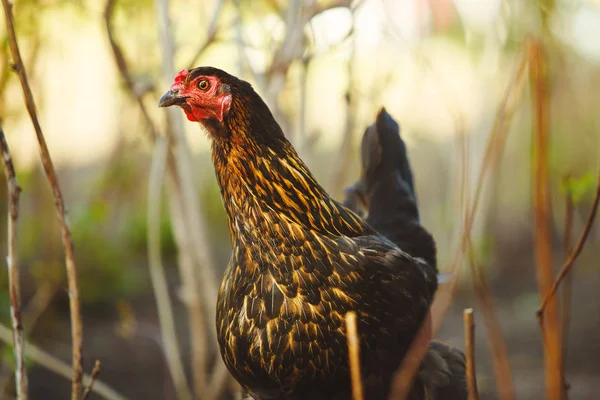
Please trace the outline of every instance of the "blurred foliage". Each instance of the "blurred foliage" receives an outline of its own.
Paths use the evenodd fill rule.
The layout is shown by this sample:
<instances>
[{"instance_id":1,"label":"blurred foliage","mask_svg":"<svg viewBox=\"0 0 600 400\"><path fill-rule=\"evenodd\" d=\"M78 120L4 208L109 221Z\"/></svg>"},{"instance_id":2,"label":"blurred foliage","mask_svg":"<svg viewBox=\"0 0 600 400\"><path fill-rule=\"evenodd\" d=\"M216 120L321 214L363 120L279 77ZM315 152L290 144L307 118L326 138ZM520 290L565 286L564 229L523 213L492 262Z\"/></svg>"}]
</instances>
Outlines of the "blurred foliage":
<instances>
[{"instance_id":1,"label":"blurred foliage","mask_svg":"<svg viewBox=\"0 0 600 400\"><path fill-rule=\"evenodd\" d=\"M590 202L597 184L597 174L590 172L578 178L573 177L569 177L561 184L561 193L570 195L574 204L578 204L585 198L590 197Z\"/></svg>"}]
</instances>

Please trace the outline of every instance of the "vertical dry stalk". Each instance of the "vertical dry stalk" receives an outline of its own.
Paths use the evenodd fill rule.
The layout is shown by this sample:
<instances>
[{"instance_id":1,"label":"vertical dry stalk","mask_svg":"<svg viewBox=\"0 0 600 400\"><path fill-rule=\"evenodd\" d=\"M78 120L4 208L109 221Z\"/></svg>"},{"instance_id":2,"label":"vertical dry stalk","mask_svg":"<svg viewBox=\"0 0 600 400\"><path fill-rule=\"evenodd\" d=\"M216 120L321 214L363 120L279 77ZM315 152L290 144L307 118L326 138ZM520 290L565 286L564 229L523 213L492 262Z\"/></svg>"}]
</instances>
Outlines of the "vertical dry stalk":
<instances>
[{"instance_id":1,"label":"vertical dry stalk","mask_svg":"<svg viewBox=\"0 0 600 400\"><path fill-rule=\"evenodd\" d=\"M474 335L475 327L472 307L464 310L463 314L464 324L465 345L466 367L466 376L469 396L469 400L478 400L479 398L476 379L475 360Z\"/></svg>"},{"instance_id":2,"label":"vertical dry stalk","mask_svg":"<svg viewBox=\"0 0 600 400\"><path fill-rule=\"evenodd\" d=\"M148 226L148 256L151 280L156 300L165 357L171 375L178 399L188 399L192 398L187 382L182 361L180 355L174 319L162 259L160 245L160 221L162 190L162 184L166 167L168 152L168 144L165 138L158 136L156 142L150 172L148 191L148 208L147 212Z\"/></svg>"},{"instance_id":3,"label":"vertical dry stalk","mask_svg":"<svg viewBox=\"0 0 600 400\"><path fill-rule=\"evenodd\" d=\"M498 317L489 285L481 265L476 263L472 246L469 251L470 264L474 288L481 308L487 335L488 344L491 350L494 371L496 378L496 385L498 390L499 398L503 400L513 400L515 397L515 392L505 339L502 335L502 328Z\"/></svg>"},{"instance_id":4,"label":"vertical dry stalk","mask_svg":"<svg viewBox=\"0 0 600 400\"><path fill-rule=\"evenodd\" d=\"M346 334L349 352L349 363L351 376L353 400L363 400L363 392L360 365L360 344L357 331L356 314L353 312L348 312L345 316Z\"/></svg>"},{"instance_id":5,"label":"vertical dry stalk","mask_svg":"<svg viewBox=\"0 0 600 400\"><path fill-rule=\"evenodd\" d=\"M96 360L94 367L91 374L90 379L84 391L82 396L82 400L86 400L91 392L96 379L100 372L101 368L101 364L99 360Z\"/></svg>"},{"instance_id":6,"label":"vertical dry stalk","mask_svg":"<svg viewBox=\"0 0 600 400\"><path fill-rule=\"evenodd\" d=\"M21 189L18 184L8 144L1 125L0 126L0 147L4 164L4 169L7 181L8 193L8 250L7 261L9 285L9 292L11 308L11 317L13 334L14 350L16 364L15 371L15 380L18 400L26 400L28 396L27 378L24 359L24 335L21 317L20 281L18 265L17 236L17 227L19 208L19 200Z\"/></svg>"},{"instance_id":7,"label":"vertical dry stalk","mask_svg":"<svg viewBox=\"0 0 600 400\"><path fill-rule=\"evenodd\" d=\"M61 228L63 245L65 249L66 267L69 293L72 343L72 364L73 368L72 389L72 399L77 400L81 397L82 390L83 364L83 338L76 264L74 258L74 247L69 226L66 215L66 210L62 193L37 115L35 103L28 81L25 67L20 55L15 32L12 11L12 6L8 0L2 0L11 53L22 87L26 106L34 127L39 145L40 156L47 178L52 190L56 210Z\"/></svg>"},{"instance_id":8,"label":"vertical dry stalk","mask_svg":"<svg viewBox=\"0 0 600 400\"><path fill-rule=\"evenodd\" d=\"M534 186L533 199L536 265L538 285L540 295L543 299L551 289L553 278L552 267L551 228L550 221L551 215L549 193L549 123L548 112L549 102L547 61L544 54L543 46L540 41L534 40L529 46L530 68L530 78L533 106L533 127L532 179ZM561 356L561 350L557 307L555 299L551 299L548 304L544 317L540 319L544 347L546 390L547 399L561 399L562 395Z\"/></svg>"}]
</instances>

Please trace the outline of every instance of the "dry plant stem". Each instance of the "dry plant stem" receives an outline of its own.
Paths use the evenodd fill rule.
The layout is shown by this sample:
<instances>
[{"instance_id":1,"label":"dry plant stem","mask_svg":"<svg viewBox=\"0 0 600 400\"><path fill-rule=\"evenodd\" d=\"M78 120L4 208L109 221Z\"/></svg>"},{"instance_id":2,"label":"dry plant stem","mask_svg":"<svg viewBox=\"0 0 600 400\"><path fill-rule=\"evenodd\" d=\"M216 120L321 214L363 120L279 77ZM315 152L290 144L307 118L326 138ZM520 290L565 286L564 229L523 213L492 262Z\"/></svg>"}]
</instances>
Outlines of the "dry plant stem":
<instances>
[{"instance_id":1,"label":"dry plant stem","mask_svg":"<svg viewBox=\"0 0 600 400\"><path fill-rule=\"evenodd\" d=\"M349 352L349 363L351 376L353 400L363 400L363 393L360 364L360 344L357 331L356 313L352 312L348 312L345 316L346 334Z\"/></svg>"},{"instance_id":2,"label":"dry plant stem","mask_svg":"<svg viewBox=\"0 0 600 400\"><path fill-rule=\"evenodd\" d=\"M476 379L475 360L475 354L474 337L475 327L472 307L464 310L463 314L464 324L466 366L466 376L469 396L469 400L478 400L479 398Z\"/></svg>"},{"instance_id":3,"label":"dry plant stem","mask_svg":"<svg viewBox=\"0 0 600 400\"><path fill-rule=\"evenodd\" d=\"M76 264L74 258L74 247L68 222L63 197L52 161L45 140L37 115L35 103L28 81L25 67L20 55L15 32L11 7L9 0L2 0L6 20L6 24L12 57L21 82L26 106L34 127L39 145L40 155L44 170L52 190L55 205L62 233L62 240L65 251L66 265L69 293L72 341L72 364L73 368L72 389L72 399L76 400L80 398L82 390L83 362L83 338Z\"/></svg>"},{"instance_id":4,"label":"dry plant stem","mask_svg":"<svg viewBox=\"0 0 600 400\"><path fill-rule=\"evenodd\" d=\"M164 178L168 153L168 144L165 138L159 136L156 142L150 172L148 190L148 208L147 212L148 226L148 256L151 280L156 300L165 358L174 384L178 399L191 399L192 396L188 386L180 354L172 308L162 260L160 244L160 221L162 190L162 183Z\"/></svg>"},{"instance_id":5,"label":"dry plant stem","mask_svg":"<svg viewBox=\"0 0 600 400\"><path fill-rule=\"evenodd\" d=\"M26 400L28 396L27 378L24 359L24 335L21 314L20 279L18 265L17 238L17 227L19 208L19 200L21 189L18 184L10 151L1 124L0 126L0 147L4 164L4 169L7 181L8 203L8 252L7 261L9 285L9 293L11 308L11 319L12 325L15 360L15 380L18 400Z\"/></svg>"},{"instance_id":6,"label":"dry plant stem","mask_svg":"<svg viewBox=\"0 0 600 400\"><path fill-rule=\"evenodd\" d=\"M71 379L72 373L72 368L66 363L43 350L26 341L25 344L25 355L35 363L67 379ZM125 397L103 382L96 379L92 391L106 400L127 400ZM10 329L0 323L0 340L8 345L12 345L12 334ZM88 385L92 377L87 374L83 374L83 383Z\"/></svg>"},{"instance_id":7,"label":"dry plant stem","mask_svg":"<svg viewBox=\"0 0 600 400\"><path fill-rule=\"evenodd\" d=\"M94 367L91 374L89 382L87 384L82 396L82 400L86 400L90 394L93 388L93 386L97 377L100 372L101 368L101 364L99 360L96 360Z\"/></svg>"},{"instance_id":8,"label":"dry plant stem","mask_svg":"<svg viewBox=\"0 0 600 400\"><path fill-rule=\"evenodd\" d=\"M589 214L583 231L575 247L562 267L557 277L553 283L550 289L546 294L541 303L537 313L539 318L545 317L545 313L550 304L553 299L557 289L560 285L562 281L569 272L578 256L579 256L586 242L596 215L600 201L600 170L597 184L595 197Z\"/></svg>"},{"instance_id":9,"label":"dry plant stem","mask_svg":"<svg viewBox=\"0 0 600 400\"><path fill-rule=\"evenodd\" d=\"M469 256L472 276L474 288L482 311L488 342L491 352L499 399L504 400L513 400L515 397L515 392L505 339L502 334L502 328L496 310L493 297L490 290L489 284L485 276L482 266L476 263L473 249L470 243Z\"/></svg>"},{"instance_id":10,"label":"dry plant stem","mask_svg":"<svg viewBox=\"0 0 600 400\"><path fill-rule=\"evenodd\" d=\"M532 162L532 181L534 185L533 198L536 266L538 287L541 296L545 298L550 292L553 280L552 265L552 250L550 218L551 218L549 191L549 122L548 113L549 103L547 62L545 57L542 42L535 40L529 45L530 69L530 78L533 106L533 122L532 143L533 147ZM543 339L546 388L546 395L549 400L557 400L562 398L561 349L558 319L558 314L556 301L553 297L548 303L544 318L540 318L540 325Z\"/></svg>"}]
</instances>

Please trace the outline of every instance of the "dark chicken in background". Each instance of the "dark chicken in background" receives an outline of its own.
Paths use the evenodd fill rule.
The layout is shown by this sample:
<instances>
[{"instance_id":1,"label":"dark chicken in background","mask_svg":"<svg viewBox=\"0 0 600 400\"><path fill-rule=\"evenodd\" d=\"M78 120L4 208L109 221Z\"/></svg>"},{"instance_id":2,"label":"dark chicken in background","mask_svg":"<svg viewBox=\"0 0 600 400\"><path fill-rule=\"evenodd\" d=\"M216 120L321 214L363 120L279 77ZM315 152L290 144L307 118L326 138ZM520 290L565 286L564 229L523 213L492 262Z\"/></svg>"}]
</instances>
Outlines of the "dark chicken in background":
<instances>
[{"instance_id":1,"label":"dark chicken in background","mask_svg":"<svg viewBox=\"0 0 600 400\"><path fill-rule=\"evenodd\" d=\"M411 169L405 144L400 135L400 127L383 107L378 114L375 123L366 129L361 142L361 175L359 180L346 190L346 194L343 204L363 217L372 228L384 235L402 249L413 256L422 258L430 265L436 266L436 247L433 238L420 224L418 208ZM416 398L455 400L467 399L468 395L465 377L465 358L462 352L440 341L432 341L422 363L413 391Z\"/></svg>"},{"instance_id":2,"label":"dark chicken in background","mask_svg":"<svg viewBox=\"0 0 600 400\"><path fill-rule=\"evenodd\" d=\"M436 268L431 254L414 257L374 229L351 210L332 199L316 181L288 141L266 105L249 84L215 68L201 67L179 73L170 89L160 100L160 106L180 105L190 121L198 121L207 129L212 142L212 156L233 243L233 252L219 291L216 322L221 355L230 372L254 399L350 399L351 395L344 315L353 310L357 315L361 354L361 369L366 399L387 399L392 377L425 318L437 287Z\"/></svg>"}]
</instances>

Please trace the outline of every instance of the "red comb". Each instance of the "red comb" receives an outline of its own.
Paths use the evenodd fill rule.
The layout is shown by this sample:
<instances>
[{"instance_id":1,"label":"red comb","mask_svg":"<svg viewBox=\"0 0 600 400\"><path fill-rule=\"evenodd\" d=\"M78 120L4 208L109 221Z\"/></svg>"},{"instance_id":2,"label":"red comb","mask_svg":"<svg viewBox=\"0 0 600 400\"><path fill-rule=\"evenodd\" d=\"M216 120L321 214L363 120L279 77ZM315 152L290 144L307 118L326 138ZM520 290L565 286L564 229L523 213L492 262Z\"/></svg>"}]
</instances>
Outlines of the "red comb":
<instances>
[{"instance_id":1,"label":"red comb","mask_svg":"<svg viewBox=\"0 0 600 400\"><path fill-rule=\"evenodd\" d=\"M184 81L189 72L187 69L184 69L180 71L175 78L174 82L176 83L180 83Z\"/></svg>"}]
</instances>

